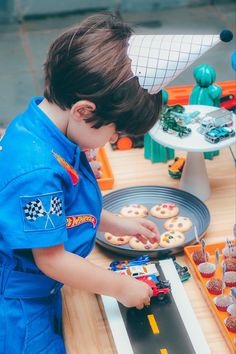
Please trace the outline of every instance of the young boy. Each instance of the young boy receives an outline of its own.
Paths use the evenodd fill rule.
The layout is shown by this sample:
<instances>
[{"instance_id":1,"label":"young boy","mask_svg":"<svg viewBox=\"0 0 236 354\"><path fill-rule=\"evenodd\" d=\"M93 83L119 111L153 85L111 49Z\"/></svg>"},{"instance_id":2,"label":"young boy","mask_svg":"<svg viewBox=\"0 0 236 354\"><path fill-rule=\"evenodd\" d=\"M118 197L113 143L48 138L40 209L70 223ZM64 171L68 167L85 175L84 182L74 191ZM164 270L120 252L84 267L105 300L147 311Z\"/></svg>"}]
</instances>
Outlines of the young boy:
<instances>
[{"instance_id":1,"label":"young boy","mask_svg":"<svg viewBox=\"0 0 236 354\"><path fill-rule=\"evenodd\" d=\"M63 284L90 292L112 296L127 307L136 307L140 309L145 305L149 304L152 291L148 285L134 279L114 273L96 266L85 259L93 248L97 229L110 232L116 235L133 235L138 237L145 243L148 239L154 242L160 237L154 222L143 219L122 219L102 209L102 197L95 178L86 158L85 151L103 146L107 141L115 141L118 131L136 135L145 134L157 121L161 103L161 94L151 95L139 85L137 78L133 77L130 60L127 55L128 40L132 30L113 16L109 15L92 15L75 28L70 29L56 39L50 48L45 65L45 84L44 97L33 98L26 111L15 118L9 126L0 143L0 198L1 202L0 215L0 353L14 354L18 353L43 354L65 353L61 327L61 296L60 289Z\"/></svg>"}]
</instances>

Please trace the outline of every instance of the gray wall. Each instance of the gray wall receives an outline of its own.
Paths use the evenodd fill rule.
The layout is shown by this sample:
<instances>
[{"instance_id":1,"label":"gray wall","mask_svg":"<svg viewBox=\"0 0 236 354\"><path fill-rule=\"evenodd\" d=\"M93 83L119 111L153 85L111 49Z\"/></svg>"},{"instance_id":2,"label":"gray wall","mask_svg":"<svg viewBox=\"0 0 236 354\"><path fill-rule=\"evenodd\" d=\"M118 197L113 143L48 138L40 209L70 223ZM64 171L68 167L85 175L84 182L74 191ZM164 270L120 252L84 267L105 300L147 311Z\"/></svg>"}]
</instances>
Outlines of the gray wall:
<instances>
[{"instance_id":1,"label":"gray wall","mask_svg":"<svg viewBox=\"0 0 236 354\"><path fill-rule=\"evenodd\" d=\"M98 10L107 9L113 11L118 9L122 12L131 11L135 12L156 9L154 10L166 8L186 6L193 6L205 4L208 5L217 2L225 3L232 0L144 0L71 0L0 0L0 22L6 21L15 22L27 17L32 17L61 14L90 10Z\"/></svg>"}]
</instances>

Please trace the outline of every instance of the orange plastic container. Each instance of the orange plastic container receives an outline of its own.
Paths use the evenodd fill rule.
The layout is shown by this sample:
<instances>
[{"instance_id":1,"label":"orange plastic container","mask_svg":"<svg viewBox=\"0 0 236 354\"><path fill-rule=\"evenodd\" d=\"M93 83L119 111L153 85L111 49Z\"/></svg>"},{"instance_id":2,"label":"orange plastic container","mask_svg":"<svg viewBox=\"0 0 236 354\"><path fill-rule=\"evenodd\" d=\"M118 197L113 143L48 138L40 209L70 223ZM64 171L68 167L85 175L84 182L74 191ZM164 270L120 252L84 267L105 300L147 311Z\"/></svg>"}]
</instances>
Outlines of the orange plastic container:
<instances>
[{"instance_id":1,"label":"orange plastic container","mask_svg":"<svg viewBox=\"0 0 236 354\"><path fill-rule=\"evenodd\" d=\"M193 88L196 85L182 85L184 86L167 87L166 90L169 94L168 104L171 105L179 104L184 105L188 105L189 101L189 98ZM216 82L216 84L220 86L222 89L222 97L224 96L233 95L234 97L234 101L235 103L236 89L236 80L231 80L233 81ZM226 104L222 103L221 106L225 106L225 108L228 108Z\"/></svg>"},{"instance_id":2,"label":"orange plastic container","mask_svg":"<svg viewBox=\"0 0 236 354\"><path fill-rule=\"evenodd\" d=\"M185 247L184 250L191 263L191 267L194 272L199 280L200 288L213 314L216 319L221 331L224 336L229 347L232 353L236 353L236 346L234 343L234 338L236 337L236 333L233 333L228 330L224 323L225 319L230 316L227 312L223 312L218 310L213 300L216 295L210 294L205 284L210 279L214 278L218 278L222 279L222 261L224 260L224 256L222 254L222 250L225 246L225 243L218 243L206 245L206 252L210 253L209 262L215 263L215 252L218 248L220 252L220 259L215 273L212 278L203 278L200 273L197 266L193 260L191 255L195 250L199 250L201 247L200 245L188 246ZM229 294L231 289L227 286L224 290L224 294Z\"/></svg>"},{"instance_id":3,"label":"orange plastic container","mask_svg":"<svg viewBox=\"0 0 236 354\"><path fill-rule=\"evenodd\" d=\"M114 182L114 177L108 158L105 151L104 147L103 147L101 148L100 148L98 153L97 160L102 164L101 173L102 171L102 176L101 178L97 180L100 188L102 190L108 190L113 188Z\"/></svg>"}]
</instances>

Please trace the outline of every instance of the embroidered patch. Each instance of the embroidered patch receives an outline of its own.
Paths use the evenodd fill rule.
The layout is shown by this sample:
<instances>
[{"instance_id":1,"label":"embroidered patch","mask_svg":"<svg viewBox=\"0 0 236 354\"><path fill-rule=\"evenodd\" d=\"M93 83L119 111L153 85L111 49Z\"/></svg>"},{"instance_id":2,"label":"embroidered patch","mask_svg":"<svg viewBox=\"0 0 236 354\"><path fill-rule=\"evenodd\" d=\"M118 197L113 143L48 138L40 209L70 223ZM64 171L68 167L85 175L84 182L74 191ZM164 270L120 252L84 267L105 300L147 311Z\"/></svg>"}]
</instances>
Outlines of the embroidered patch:
<instances>
[{"instance_id":1,"label":"embroidered patch","mask_svg":"<svg viewBox=\"0 0 236 354\"><path fill-rule=\"evenodd\" d=\"M76 170L68 163L59 155L52 151L52 152L54 156L57 160L66 170L69 174L71 178L73 185L75 185L77 184L79 180L79 176Z\"/></svg>"},{"instance_id":2,"label":"embroidered patch","mask_svg":"<svg viewBox=\"0 0 236 354\"><path fill-rule=\"evenodd\" d=\"M42 230L54 229L65 225L65 218L63 202L63 192L57 192L55 193L46 194L34 196L24 196L20 197L23 212L24 224L24 231Z\"/></svg>"},{"instance_id":3,"label":"embroidered patch","mask_svg":"<svg viewBox=\"0 0 236 354\"><path fill-rule=\"evenodd\" d=\"M80 215L68 216L66 217L67 223L66 227L68 228L72 228L80 225L86 223L91 223L94 229L96 227L97 223L97 219L92 215L86 214L82 214L84 215Z\"/></svg>"}]
</instances>

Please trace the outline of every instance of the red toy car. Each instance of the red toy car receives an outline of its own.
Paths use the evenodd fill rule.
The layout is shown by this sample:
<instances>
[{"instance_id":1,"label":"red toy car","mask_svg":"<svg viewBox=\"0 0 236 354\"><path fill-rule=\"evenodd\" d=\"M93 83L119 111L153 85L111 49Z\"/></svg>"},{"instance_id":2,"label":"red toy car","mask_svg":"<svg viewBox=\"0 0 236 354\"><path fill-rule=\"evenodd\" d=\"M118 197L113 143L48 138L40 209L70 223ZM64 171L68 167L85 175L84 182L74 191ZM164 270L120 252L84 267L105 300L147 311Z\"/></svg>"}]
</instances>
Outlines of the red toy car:
<instances>
[{"instance_id":1,"label":"red toy car","mask_svg":"<svg viewBox=\"0 0 236 354\"><path fill-rule=\"evenodd\" d=\"M113 261L110 265L109 269L110 269L121 274L127 275L135 278L148 284L152 288L153 292L153 296L156 296L158 300L163 301L170 292L171 290L170 284L168 280L161 280L159 272L155 264L150 262L150 258L145 255L137 258L131 261L122 261L124 262L117 261Z\"/></svg>"},{"instance_id":2,"label":"red toy car","mask_svg":"<svg viewBox=\"0 0 236 354\"><path fill-rule=\"evenodd\" d=\"M146 276L136 277L136 279L142 281L146 283L152 288L153 292L153 296L156 296L158 300L162 301L170 292L170 285L168 281L162 281L158 280L156 276L148 275L150 276ZM155 280L153 279L156 278Z\"/></svg>"}]
</instances>

